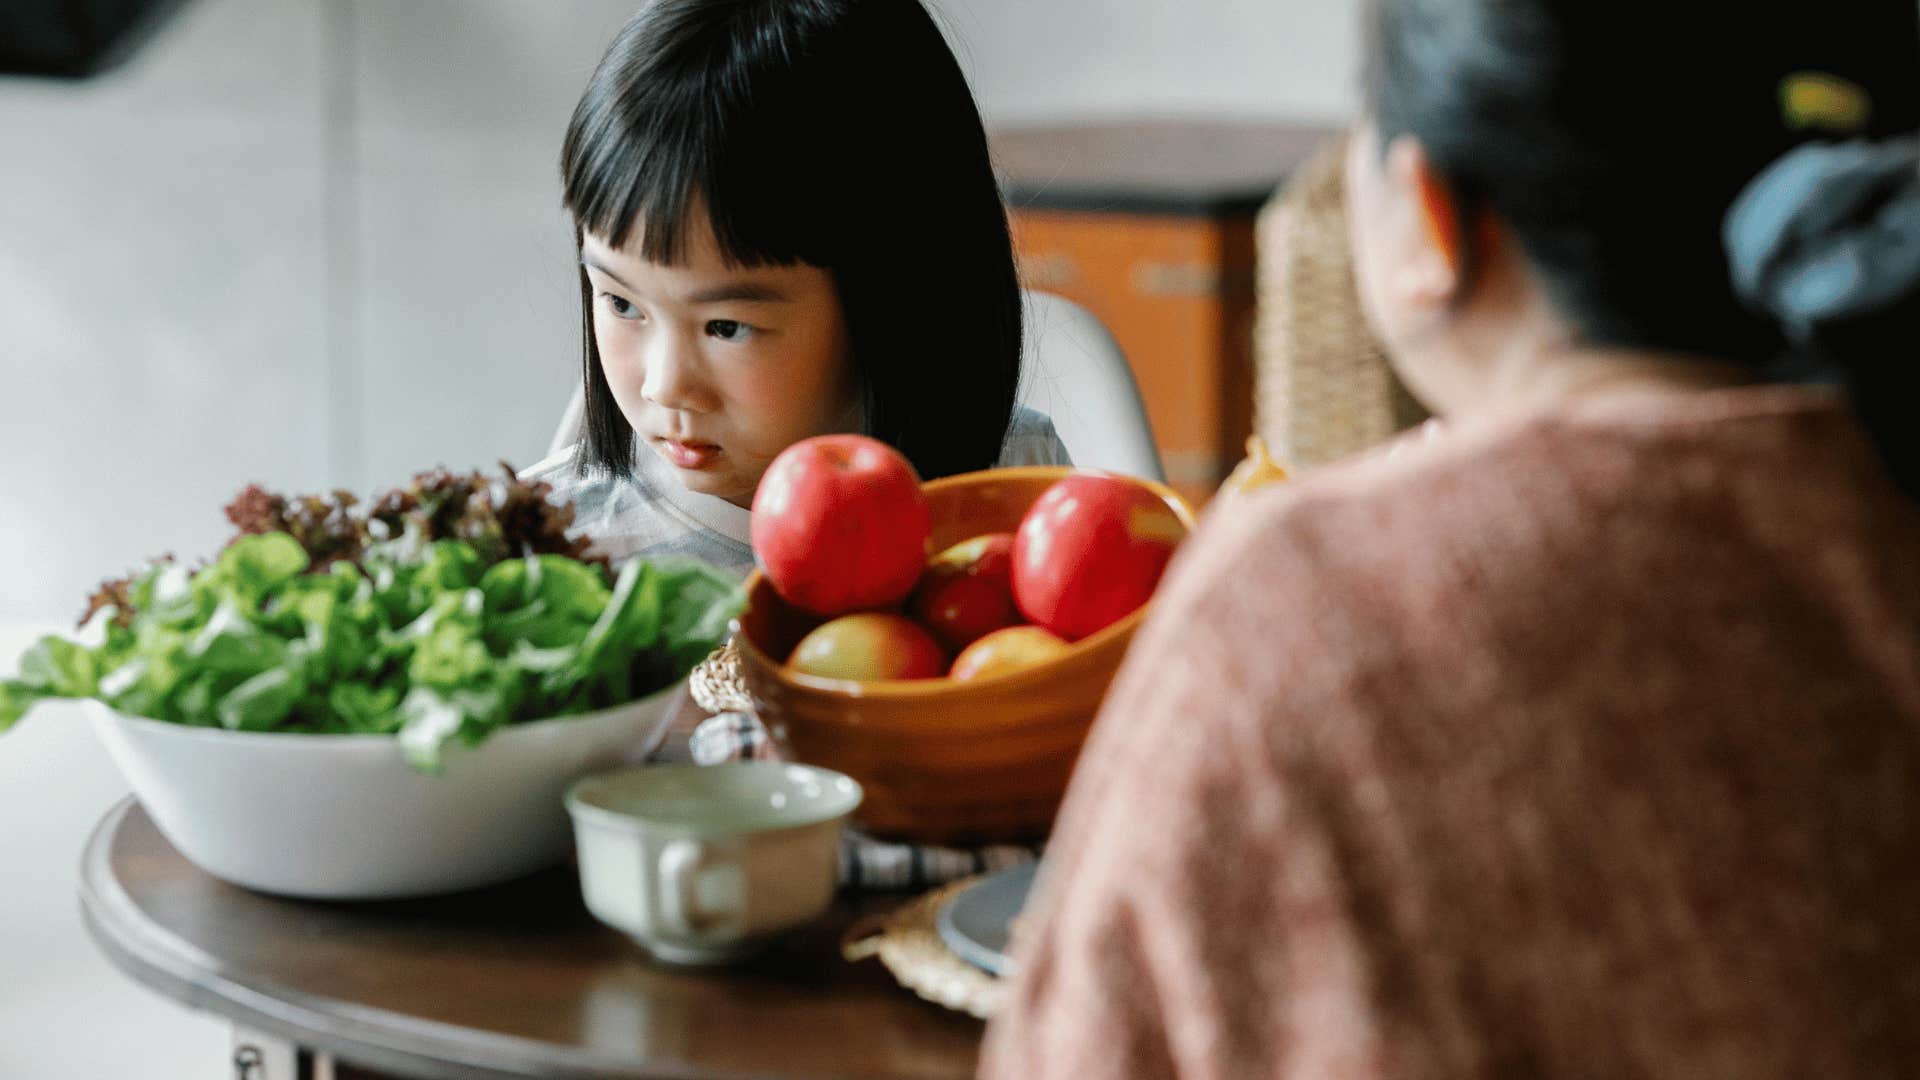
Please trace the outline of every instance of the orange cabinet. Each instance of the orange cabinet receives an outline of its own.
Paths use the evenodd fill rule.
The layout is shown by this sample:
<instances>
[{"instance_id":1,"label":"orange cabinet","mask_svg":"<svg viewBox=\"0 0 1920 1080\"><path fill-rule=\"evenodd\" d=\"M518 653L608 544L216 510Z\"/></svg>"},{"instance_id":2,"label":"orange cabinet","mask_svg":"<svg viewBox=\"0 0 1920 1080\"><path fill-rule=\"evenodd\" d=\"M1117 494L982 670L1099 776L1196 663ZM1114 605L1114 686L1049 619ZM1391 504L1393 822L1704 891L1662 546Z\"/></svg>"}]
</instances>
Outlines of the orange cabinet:
<instances>
[{"instance_id":1,"label":"orange cabinet","mask_svg":"<svg viewBox=\"0 0 1920 1080\"><path fill-rule=\"evenodd\" d=\"M1292 169L1333 133L1322 126L1162 122L1071 126L996 132L992 140L1010 206L1016 251L1026 287L1060 294L1087 307L1113 332L1134 370L1170 483L1197 503L1205 500L1239 458L1253 423L1254 222L1257 211Z\"/></svg>"}]
</instances>

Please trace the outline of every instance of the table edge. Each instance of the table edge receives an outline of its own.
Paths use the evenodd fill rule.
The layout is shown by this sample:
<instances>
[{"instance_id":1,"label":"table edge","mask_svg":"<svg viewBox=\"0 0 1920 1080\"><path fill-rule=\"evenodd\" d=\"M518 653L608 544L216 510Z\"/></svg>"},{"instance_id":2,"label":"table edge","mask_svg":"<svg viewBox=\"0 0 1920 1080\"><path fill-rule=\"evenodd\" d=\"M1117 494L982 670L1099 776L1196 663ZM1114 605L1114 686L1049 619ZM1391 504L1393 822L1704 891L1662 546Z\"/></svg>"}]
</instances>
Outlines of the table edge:
<instances>
[{"instance_id":1,"label":"table edge","mask_svg":"<svg viewBox=\"0 0 1920 1080\"><path fill-rule=\"evenodd\" d=\"M623 1080L644 1076L665 1080L751 1080L753 1075L690 1069L685 1063L662 1063L638 1074L635 1064L618 1063L551 1044L443 1024L243 981L221 973L221 964L195 946L153 927L111 872L111 846L122 822L139 800L129 795L107 811L90 835L81 858L79 892L82 920L91 938L116 968L146 987L189 1008L215 1013L246 1027L334 1055L358 1065L436 1080L508 1080L555 1076ZM342 1035L341 1026L357 1029L353 1035ZM476 1060L477 1053L485 1053L492 1061Z\"/></svg>"}]
</instances>

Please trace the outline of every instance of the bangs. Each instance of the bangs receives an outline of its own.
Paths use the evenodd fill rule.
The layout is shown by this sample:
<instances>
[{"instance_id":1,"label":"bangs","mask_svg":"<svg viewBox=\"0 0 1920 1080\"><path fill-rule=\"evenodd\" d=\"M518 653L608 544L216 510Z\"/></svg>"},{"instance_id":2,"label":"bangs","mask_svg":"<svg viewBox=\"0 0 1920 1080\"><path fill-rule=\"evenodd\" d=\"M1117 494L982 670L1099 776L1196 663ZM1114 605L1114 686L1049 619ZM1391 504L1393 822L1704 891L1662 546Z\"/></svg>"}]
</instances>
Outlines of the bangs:
<instances>
[{"instance_id":1,"label":"bangs","mask_svg":"<svg viewBox=\"0 0 1920 1080\"><path fill-rule=\"evenodd\" d=\"M699 223L693 215L705 213L725 262L734 266L825 264L815 242L799 231L818 219L818 193L803 190L806 157L795 156L808 112L789 94L767 94L768 83L793 85L788 58L762 35L741 35L707 5L705 20L695 17L703 9L666 0L649 6L625 27L608 52L637 58L624 64L603 64L589 83L570 121L561 156L564 204L579 227L622 249L639 229L639 254L650 262L672 265L682 262ZM735 7L733 17L751 14L754 4ZM638 39L653 43L636 49Z\"/></svg>"}]
</instances>

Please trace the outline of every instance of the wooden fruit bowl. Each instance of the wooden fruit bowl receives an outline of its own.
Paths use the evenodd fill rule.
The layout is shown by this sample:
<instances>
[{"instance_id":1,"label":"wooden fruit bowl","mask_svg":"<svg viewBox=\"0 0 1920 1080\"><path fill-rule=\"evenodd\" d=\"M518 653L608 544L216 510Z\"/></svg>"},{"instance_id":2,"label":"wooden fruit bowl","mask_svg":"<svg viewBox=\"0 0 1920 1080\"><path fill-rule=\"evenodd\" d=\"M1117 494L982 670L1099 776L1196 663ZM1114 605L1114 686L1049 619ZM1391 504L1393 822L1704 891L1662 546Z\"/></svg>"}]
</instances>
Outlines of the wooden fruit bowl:
<instances>
[{"instance_id":1,"label":"wooden fruit bowl","mask_svg":"<svg viewBox=\"0 0 1920 1080\"><path fill-rule=\"evenodd\" d=\"M1082 743L1146 607L1076 644L1058 658L1001 676L958 682L946 679L858 682L795 674L782 665L796 643L823 620L787 605L759 571L747 581L748 604L735 639L746 687L761 718L799 761L841 771L861 783L867 795L853 821L875 836L933 844L963 845L1041 839L1050 827ZM935 551L982 533L1014 530L1027 510L1051 484L1075 470L1063 467L1026 467L963 474L923 485L932 515L932 545ZM1189 531L1195 526L1192 508L1177 494L1163 485L1138 480L1166 502Z\"/></svg>"}]
</instances>

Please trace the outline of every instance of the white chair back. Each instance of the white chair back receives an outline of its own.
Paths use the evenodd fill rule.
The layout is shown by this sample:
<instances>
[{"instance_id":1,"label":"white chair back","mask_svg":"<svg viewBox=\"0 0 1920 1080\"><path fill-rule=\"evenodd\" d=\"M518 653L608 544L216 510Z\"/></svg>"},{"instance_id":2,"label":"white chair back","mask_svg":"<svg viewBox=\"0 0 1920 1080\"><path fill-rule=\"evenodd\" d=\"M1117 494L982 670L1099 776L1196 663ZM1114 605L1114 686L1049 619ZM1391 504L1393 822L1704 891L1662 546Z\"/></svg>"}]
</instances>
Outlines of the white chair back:
<instances>
[{"instance_id":1,"label":"white chair back","mask_svg":"<svg viewBox=\"0 0 1920 1080\"><path fill-rule=\"evenodd\" d=\"M1165 482L1165 476L1141 396L1125 355L1110 332L1090 311L1074 302L1050 293L1026 291L1025 346L1020 402L1049 416L1076 465Z\"/></svg>"}]
</instances>

